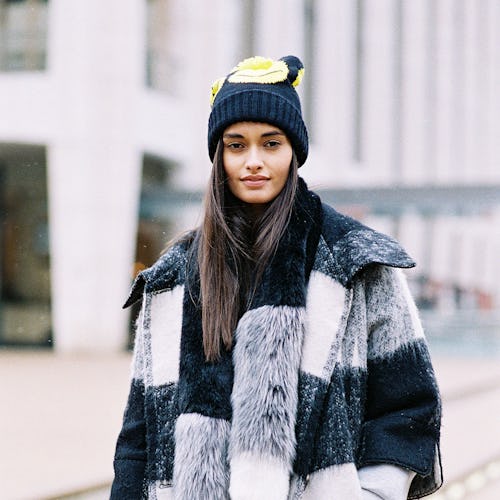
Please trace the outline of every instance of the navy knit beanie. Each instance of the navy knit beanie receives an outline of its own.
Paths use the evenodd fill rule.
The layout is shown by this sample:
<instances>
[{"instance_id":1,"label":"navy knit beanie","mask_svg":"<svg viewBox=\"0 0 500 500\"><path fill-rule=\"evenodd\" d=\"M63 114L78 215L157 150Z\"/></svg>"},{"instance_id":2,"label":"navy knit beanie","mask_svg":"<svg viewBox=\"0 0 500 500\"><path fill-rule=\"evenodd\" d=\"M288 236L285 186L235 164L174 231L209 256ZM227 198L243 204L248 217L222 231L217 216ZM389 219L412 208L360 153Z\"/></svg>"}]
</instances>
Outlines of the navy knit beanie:
<instances>
[{"instance_id":1,"label":"navy knit beanie","mask_svg":"<svg viewBox=\"0 0 500 500\"><path fill-rule=\"evenodd\" d=\"M212 108L208 125L208 145L210 158L213 162L218 142L225 129L230 125L237 122L248 121L268 123L276 126L285 132L292 145L300 166L305 162L308 154L308 133L302 117L300 100L295 88L300 83L304 70L302 62L296 56L286 56L277 61L258 56L241 61L227 77L219 79L213 84L211 100Z\"/></svg>"}]
</instances>

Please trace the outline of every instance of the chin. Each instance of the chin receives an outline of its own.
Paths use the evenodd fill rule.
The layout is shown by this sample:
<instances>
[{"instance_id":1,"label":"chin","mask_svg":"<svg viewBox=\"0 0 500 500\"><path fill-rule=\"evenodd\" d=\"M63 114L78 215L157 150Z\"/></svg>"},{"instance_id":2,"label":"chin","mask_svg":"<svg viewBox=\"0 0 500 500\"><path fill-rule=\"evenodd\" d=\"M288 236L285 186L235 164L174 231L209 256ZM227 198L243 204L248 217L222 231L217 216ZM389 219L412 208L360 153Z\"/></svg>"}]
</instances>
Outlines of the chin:
<instances>
[{"instance_id":1,"label":"chin","mask_svg":"<svg viewBox=\"0 0 500 500\"><path fill-rule=\"evenodd\" d=\"M265 197L246 197L245 199L241 200L250 205L264 205L269 203L273 198L267 196Z\"/></svg>"}]
</instances>

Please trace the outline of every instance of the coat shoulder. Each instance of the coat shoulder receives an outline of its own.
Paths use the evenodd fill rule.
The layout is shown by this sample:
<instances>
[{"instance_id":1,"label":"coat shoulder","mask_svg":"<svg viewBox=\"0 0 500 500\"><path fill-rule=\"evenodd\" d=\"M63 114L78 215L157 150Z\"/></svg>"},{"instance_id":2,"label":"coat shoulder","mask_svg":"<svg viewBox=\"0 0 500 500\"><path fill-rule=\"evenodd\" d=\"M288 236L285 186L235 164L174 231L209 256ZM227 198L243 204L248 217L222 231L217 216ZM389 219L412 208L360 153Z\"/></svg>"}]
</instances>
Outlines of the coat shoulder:
<instances>
[{"instance_id":1,"label":"coat shoulder","mask_svg":"<svg viewBox=\"0 0 500 500\"><path fill-rule=\"evenodd\" d=\"M188 260L189 251L194 240L195 232L190 232L167 249L152 266L140 272L135 279L123 308L127 308L139 300L145 291L152 293L160 291L172 289L185 282L186 265Z\"/></svg>"},{"instance_id":2,"label":"coat shoulder","mask_svg":"<svg viewBox=\"0 0 500 500\"><path fill-rule=\"evenodd\" d=\"M415 262L396 240L367 226L352 218L338 212L330 206L323 202L322 235L333 261L331 268L335 269L336 278L345 286L349 285L356 274L370 264L380 264L392 267L403 268L410 268L415 266Z\"/></svg>"}]
</instances>

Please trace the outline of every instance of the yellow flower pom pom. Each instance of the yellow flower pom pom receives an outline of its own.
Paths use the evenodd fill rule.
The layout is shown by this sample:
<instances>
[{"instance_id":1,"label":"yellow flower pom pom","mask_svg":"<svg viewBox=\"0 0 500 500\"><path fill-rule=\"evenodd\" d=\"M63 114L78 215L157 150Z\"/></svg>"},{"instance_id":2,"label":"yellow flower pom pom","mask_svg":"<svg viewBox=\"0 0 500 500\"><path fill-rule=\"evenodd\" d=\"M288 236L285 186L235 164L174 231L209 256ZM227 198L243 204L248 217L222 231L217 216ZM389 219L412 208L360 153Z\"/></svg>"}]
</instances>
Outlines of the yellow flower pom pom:
<instances>
[{"instance_id":1,"label":"yellow flower pom pom","mask_svg":"<svg viewBox=\"0 0 500 500\"><path fill-rule=\"evenodd\" d=\"M298 72L298 74L292 85L295 89L301 83L304 73L304 68L301 68Z\"/></svg>"},{"instance_id":2,"label":"yellow flower pom pom","mask_svg":"<svg viewBox=\"0 0 500 500\"><path fill-rule=\"evenodd\" d=\"M255 57L248 58L242 61L236 66L232 69L231 73L241 70L249 69L252 70L264 70L270 68L274 62L272 59L267 58L260 56L253 56Z\"/></svg>"},{"instance_id":3,"label":"yellow flower pom pom","mask_svg":"<svg viewBox=\"0 0 500 500\"><path fill-rule=\"evenodd\" d=\"M281 82L286 80L288 73L288 67L284 61L277 61L259 56L246 59L238 64L233 70L227 81L233 83L260 83L269 84Z\"/></svg>"},{"instance_id":4,"label":"yellow flower pom pom","mask_svg":"<svg viewBox=\"0 0 500 500\"><path fill-rule=\"evenodd\" d=\"M213 105L215 98L223 84L225 80L225 77L223 77L218 79L212 84L211 91L210 102L210 106L214 106Z\"/></svg>"}]
</instances>

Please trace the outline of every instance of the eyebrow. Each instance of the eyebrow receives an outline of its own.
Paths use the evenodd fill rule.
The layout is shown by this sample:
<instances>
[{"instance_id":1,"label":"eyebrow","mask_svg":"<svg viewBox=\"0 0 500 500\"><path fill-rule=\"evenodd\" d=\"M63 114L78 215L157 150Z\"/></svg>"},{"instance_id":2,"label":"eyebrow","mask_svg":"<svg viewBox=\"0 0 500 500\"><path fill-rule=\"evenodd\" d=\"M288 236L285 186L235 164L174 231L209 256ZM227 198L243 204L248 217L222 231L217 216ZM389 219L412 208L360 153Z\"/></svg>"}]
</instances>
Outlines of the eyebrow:
<instances>
[{"instance_id":1,"label":"eyebrow","mask_svg":"<svg viewBox=\"0 0 500 500\"><path fill-rule=\"evenodd\" d=\"M277 130L271 130L273 131L266 132L261 135L261 137L277 136L277 135L281 136L285 136L285 134L284 133ZM229 138L227 139L238 138L243 138L245 137L241 134L235 133L225 133L222 138Z\"/></svg>"}]
</instances>

